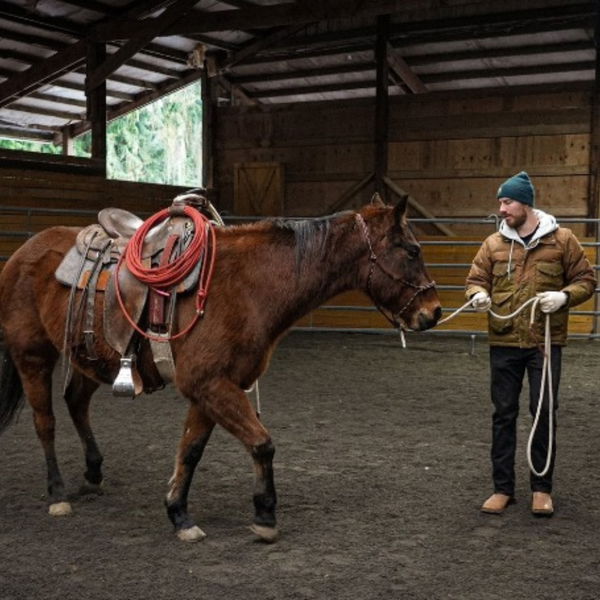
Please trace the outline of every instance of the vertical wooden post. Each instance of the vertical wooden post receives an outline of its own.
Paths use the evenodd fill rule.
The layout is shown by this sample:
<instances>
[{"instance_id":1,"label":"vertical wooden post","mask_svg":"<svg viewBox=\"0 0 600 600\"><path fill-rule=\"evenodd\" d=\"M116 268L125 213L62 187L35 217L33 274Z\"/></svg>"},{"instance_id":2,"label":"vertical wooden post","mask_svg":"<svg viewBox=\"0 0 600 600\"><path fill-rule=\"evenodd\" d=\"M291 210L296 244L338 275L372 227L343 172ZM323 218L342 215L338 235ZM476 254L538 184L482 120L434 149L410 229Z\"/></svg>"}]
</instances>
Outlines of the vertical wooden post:
<instances>
[{"instance_id":1,"label":"vertical wooden post","mask_svg":"<svg viewBox=\"0 0 600 600\"><path fill-rule=\"evenodd\" d=\"M596 20L594 36L596 53L594 85L591 100L590 139L588 200L587 207L587 218L599 219L600 211L600 170L599 166L600 158L600 52L599 48L600 40L600 11L596 16ZM596 242L600 242L600 223L589 223L586 227L586 236L593 236ZM598 333L600 326L600 316L595 316L592 333ZM595 293L594 310L598 312L600 305L599 295ZM600 249L596 246L596 263L600 263Z\"/></svg>"},{"instance_id":2,"label":"vertical wooden post","mask_svg":"<svg viewBox=\"0 0 600 600\"><path fill-rule=\"evenodd\" d=\"M91 124L92 146L92 158L103 161L104 165L104 175L106 175L106 81L104 81L95 88L86 92L87 112L87 118ZM104 44L89 42L87 47L86 78L89 78L96 68L97 68L106 61L106 48Z\"/></svg>"},{"instance_id":3,"label":"vertical wooden post","mask_svg":"<svg viewBox=\"0 0 600 600\"><path fill-rule=\"evenodd\" d=\"M214 90L216 82L215 77L209 77L205 66L201 79L202 109L202 186L207 190L212 190L214 187L214 139L213 122L215 110L214 103Z\"/></svg>"},{"instance_id":4,"label":"vertical wooden post","mask_svg":"<svg viewBox=\"0 0 600 600\"><path fill-rule=\"evenodd\" d=\"M68 125L62 128L62 155L67 156L73 155L73 151L74 141L71 132L70 126Z\"/></svg>"},{"instance_id":5,"label":"vertical wooden post","mask_svg":"<svg viewBox=\"0 0 600 600\"><path fill-rule=\"evenodd\" d=\"M389 32L389 14L377 18L377 35L375 52L376 64L376 96L375 119L375 154L374 158L375 189L385 201L387 198L387 187L384 181L388 171L389 109L388 80L389 82L387 52Z\"/></svg>"}]
</instances>

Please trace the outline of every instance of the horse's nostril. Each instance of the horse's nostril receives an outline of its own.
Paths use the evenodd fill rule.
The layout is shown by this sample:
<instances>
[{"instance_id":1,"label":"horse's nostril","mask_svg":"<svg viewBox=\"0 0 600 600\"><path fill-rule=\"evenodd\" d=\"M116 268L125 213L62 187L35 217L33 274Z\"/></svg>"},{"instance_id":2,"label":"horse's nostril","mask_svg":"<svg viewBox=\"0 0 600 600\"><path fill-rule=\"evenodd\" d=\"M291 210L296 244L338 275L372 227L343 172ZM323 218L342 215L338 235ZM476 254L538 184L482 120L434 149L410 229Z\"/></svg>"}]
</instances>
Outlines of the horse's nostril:
<instances>
[{"instance_id":1,"label":"horse's nostril","mask_svg":"<svg viewBox=\"0 0 600 600\"><path fill-rule=\"evenodd\" d=\"M421 311L418 317L419 329L422 330L428 329L434 326L440 318L442 314L441 306L439 306L431 313L427 311Z\"/></svg>"}]
</instances>

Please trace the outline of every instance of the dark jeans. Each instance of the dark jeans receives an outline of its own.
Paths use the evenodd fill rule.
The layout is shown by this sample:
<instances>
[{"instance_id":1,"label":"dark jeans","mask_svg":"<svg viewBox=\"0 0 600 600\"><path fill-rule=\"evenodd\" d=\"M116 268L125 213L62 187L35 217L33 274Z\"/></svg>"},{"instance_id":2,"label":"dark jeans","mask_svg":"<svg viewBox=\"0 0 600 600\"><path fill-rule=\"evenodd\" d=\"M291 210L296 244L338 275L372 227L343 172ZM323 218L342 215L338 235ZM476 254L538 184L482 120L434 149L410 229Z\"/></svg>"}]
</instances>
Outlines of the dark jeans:
<instances>
[{"instance_id":1,"label":"dark jeans","mask_svg":"<svg viewBox=\"0 0 600 600\"><path fill-rule=\"evenodd\" d=\"M490 346L491 394L494 410L492 421L492 447L491 452L494 487L495 492L514 496L515 484L515 474L514 469L516 445L516 427L519 410L519 399L525 371L527 371L530 389L529 407L531 415L535 416L538 404L542 376L543 354L538 348L521 349L512 347ZM556 449L556 410L558 406L558 391L560 378L562 347L552 345L551 362L554 397L553 439L552 456L549 472L541 478L531 473L530 481L531 491L551 492ZM532 444L532 462L537 472L543 471L547 460L549 425L548 401L548 381L536 432Z\"/></svg>"}]
</instances>

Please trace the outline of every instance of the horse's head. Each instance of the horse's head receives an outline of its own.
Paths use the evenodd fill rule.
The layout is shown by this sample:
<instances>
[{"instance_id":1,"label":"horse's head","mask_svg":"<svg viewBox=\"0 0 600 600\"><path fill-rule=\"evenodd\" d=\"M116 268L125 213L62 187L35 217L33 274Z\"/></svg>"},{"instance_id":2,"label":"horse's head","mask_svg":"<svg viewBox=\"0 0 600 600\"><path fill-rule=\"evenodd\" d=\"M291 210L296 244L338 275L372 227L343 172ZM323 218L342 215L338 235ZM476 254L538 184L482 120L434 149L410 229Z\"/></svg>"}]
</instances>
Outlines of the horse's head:
<instances>
[{"instance_id":1,"label":"horse's head","mask_svg":"<svg viewBox=\"0 0 600 600\"><path fill-rule=\"evenodd\" d=\"M365 260L361 262L359 278L362 289L368 294L378 308L395 326L416 330L423 330L433 327L441 316L441 306L434 282L429 278L423 260L420 246L408 225L406 218L407 198L403 198L395 207L385 205L377 196L372 203L362 208L356 215L357 224L365 249Z\"/></svg>"}]
</instances>

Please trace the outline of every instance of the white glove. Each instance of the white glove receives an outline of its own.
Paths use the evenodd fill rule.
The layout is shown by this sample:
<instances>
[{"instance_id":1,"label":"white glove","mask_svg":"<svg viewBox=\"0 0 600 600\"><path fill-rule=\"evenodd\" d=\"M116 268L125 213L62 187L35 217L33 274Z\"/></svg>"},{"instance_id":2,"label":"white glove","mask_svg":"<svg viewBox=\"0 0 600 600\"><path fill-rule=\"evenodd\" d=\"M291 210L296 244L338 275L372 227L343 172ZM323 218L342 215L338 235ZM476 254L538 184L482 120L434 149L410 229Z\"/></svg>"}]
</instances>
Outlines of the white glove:
<instances>
[{"instance_id":1,"label":"white glove","mask_svg":"<svg viewBox=\"0 0 600 600\"><path fill-rule=\"evenodd\" d=\"M480 291L473 295L471 299L473 308L478 312L486 312L491 306L491 299L489 295L485 292Z\"/></svg>"},{"instance_id":2,"label":"white glove","mask_svg":"<svg viewBox=\"0 0 600 600\"><path fill-rule=\"evenodd\" d=\"M537 296L540 300L539 305L542 312L547 313L553 313L567 303L568 297L566 293L561 291L545 291L547 292L538 293Z\"/></svg>"}]
</instances>

